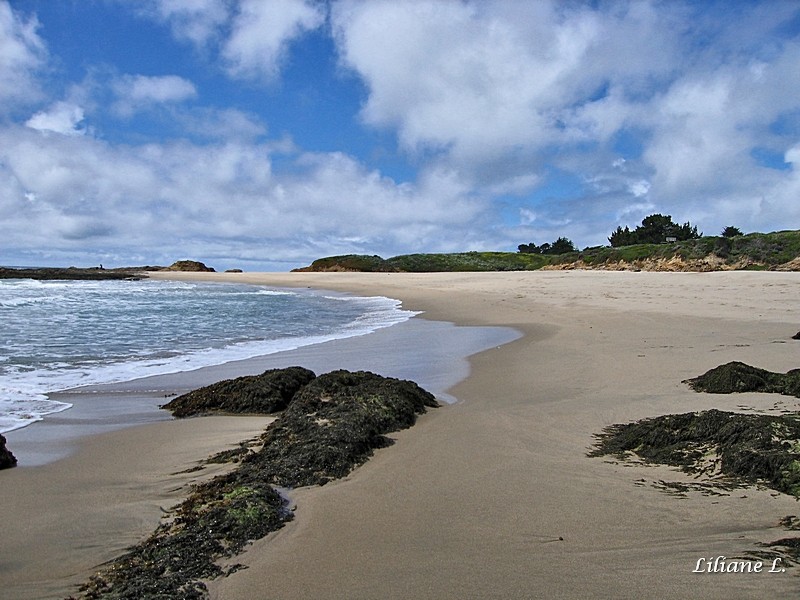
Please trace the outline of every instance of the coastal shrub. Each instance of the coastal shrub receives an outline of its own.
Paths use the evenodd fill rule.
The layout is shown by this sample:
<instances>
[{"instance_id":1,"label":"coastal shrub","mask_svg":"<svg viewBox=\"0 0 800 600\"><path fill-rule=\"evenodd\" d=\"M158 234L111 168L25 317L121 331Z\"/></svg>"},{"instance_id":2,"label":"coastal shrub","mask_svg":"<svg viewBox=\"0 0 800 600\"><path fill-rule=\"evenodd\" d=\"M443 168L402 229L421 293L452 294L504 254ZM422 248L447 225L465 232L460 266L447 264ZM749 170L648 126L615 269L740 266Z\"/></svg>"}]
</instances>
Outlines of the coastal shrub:
<instances>
[{"instance_id":1,"label":"coastal shrub","mask_svg":"<svg viewBox=\"0 0 800 600\"><path fill-rule=\"evenodd\" d=\"M701 236L688 223L681 226L675 225L682 233L675 242L666 243L666 235L655 244L634 237L609 246L598 246L557 254L541 254L541 247L531 244L521 244L518 252L478 252L414 254L396 256L385 260L377 256L350 255L318 259L309 266L296 271L345 271L432 272L479 271L511 271L536 270L548 265L567 265L580 260L590 268L610 263L667 260L676 257L686 260L701 260L712 254L724 260L723 264L734 265L738 268L757 270L773 268L800 257L800 231L785 231L766 234L755 233L733 237L713 236Z\"/></svg>"},{"instance_id":2,"label":"coastal shrub","mask_svg":"<svg viewBox=\"0 0 800 600\"><path fill-rule=\"evenodd\" d=\"M317 259L308 267L304 269L296 269L296 271L345 271L368 272L389 272L394 270L384 259L377 255L352 255L346 255L334 256Z\"/></svg>"},{"instance_id":3,"label":"coastal shrub","mask_svg":"<svg viewBox=\"0 0 800 600\"><path fill-rule=\"evenodd\" d=\"M418 254L402 255L387 259L387 263L392 266L395 270L405 272L458 272L481 271L511 271L536 270L549 263L549 258L538 254L502 252L465 252L463 253L435 254Z\"/></svg>"}]
</instances>

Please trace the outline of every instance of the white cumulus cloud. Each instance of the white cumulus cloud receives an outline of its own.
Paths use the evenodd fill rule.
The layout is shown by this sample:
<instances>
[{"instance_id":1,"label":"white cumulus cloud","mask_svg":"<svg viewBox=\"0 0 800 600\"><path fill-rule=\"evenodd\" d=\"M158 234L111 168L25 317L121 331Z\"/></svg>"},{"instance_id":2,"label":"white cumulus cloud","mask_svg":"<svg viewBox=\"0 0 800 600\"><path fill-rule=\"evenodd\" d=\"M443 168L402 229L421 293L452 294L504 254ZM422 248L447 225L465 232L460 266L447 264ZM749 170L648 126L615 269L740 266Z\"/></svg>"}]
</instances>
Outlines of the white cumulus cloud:
<instances>
[{"instance_id":1,"label":"white cumulus cloud","mask_svg":"<svg viewBox=\"0 0 800 600\"><path fill-rule=\"evenodd\" d=\"M271 80L277 76L286 48L291 41L306 32L318 28L325 21L325 12L322 4L306 0L243 0L238 7L238 13L232 23L232 31L223 44L222 54L228 65L229 72L235 77L263 77Z\"/></svg>"},{"instance_id":2,"label":"white cumulus cloud","mask_svg":"<svg viewBox=\"0 0 800 600\"><path fill-rule=\"evenodd\" d=\"M85 130L79 127L80 123L84 120L84 111L80 106L67 102L57 102L46 110L38 112L28 119L25 124L29 128L44 132L52 132L67 135L81 135L85 134Z\"/></svg>"},{"instance_id":3,"label":"white cumulus cloud","mask_svg":"<svg viewBox=\"0 0 800 600\"><path fill-rule=\"evenodd\" d=\"M129 117L138 111L157 105L182 102L197 97L197 91L193 83L181 77L175 75L155 76L133 75L126 75L118 78L111 84L117 98L113 108L120 116Z\"/></svg>"},{"instance_id":4,"label":"white cumulus cloud","mask_svg":"<svg viewBox=\"0 0 800 600\"><path fill-rule=\"evenodd\" d=\"M37 32L39 25L34 15L27 19L13 10L7 2L3 1L0 4L0 111L6 110L16 103L25 104L38 99L41 95L40 85L36 78L36 72L46 64L47 50L43 41Z\"/></svg>"}]
</instances>

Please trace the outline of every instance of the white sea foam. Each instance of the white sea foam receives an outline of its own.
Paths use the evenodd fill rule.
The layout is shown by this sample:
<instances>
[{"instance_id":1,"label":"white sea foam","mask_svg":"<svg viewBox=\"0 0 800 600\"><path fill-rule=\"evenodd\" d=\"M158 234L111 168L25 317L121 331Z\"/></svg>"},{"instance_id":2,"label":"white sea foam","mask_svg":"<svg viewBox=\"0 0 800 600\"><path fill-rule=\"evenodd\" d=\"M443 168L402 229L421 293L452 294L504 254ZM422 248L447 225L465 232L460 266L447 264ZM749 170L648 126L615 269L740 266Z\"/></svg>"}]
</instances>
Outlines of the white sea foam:
<instances>
[{"instance_id":1,"label":"white sea foam","mask_svg":"<svg viewBox=\"0 0 800 600\"><path fill-rule=\"evenodd\" d=\"M14 281L0 283L0 318L9 333L0 344L0 405L0 432L18 428L71 406L46 398L48 393L81 386L126 381L142 377L190 370L299 348L304 346L361 335L407 320L416 313L402 310L395 299L330 295L238 285L200 284L180 282L40 282Z\"/></svg>"}]
</instances>

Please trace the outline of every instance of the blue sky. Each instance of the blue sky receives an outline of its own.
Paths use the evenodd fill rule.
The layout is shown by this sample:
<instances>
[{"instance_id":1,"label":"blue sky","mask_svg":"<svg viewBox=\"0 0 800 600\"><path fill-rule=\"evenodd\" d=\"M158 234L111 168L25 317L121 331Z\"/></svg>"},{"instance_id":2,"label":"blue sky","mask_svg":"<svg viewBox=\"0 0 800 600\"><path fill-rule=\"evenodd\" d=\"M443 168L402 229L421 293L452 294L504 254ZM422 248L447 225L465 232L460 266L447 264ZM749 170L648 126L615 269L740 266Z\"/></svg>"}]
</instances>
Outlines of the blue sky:
<instances>
[{"instance_id":1,"label":"blue sky","mask_svg":"<svg viewBox=\"0 0 800 600\"><path fill-rule=\"evenodd\" d=\"M715 235L729 224L748 232L800 229L800 2L561 1L235 0L0 0L0 264L113 266L168 263L181 258L199 259L217 268L287 270L326 255L350 253L381 254L515 249L519 243L545 243L566 235L580 247L604 244L617 225L634 226L656 211Z\"/></svg>"}]
</instances>

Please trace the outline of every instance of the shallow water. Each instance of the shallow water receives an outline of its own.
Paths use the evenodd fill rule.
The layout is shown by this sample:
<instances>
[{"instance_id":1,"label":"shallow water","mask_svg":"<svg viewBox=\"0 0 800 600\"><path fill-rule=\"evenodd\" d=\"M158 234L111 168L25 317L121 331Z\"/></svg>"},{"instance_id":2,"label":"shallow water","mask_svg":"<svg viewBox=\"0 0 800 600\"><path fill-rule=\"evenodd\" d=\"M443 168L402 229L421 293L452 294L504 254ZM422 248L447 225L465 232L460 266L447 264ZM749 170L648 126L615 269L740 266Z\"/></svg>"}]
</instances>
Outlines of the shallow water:
<instances>
[{"instance_id":1,"label":"shallow water","mask_svg":"<svg viewBox=\"0 0 800 600\"><path fill-rule=\"evenodd\" d=\"M5 335L0 339L0 433L16 429L70 407L70 403L50 398L50 393L80 386L119 382L159 374L181 372L365 334L407 320L416 313L402 310L398 301L381 297L358 297L304 290L277 289L250 285L144 280L138 281L59 281L1 280L0 285L0 320Z\"/></svg>"}]
</instances>

